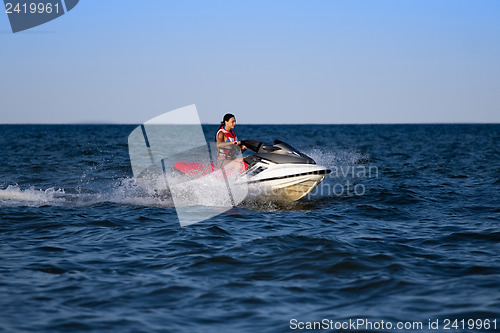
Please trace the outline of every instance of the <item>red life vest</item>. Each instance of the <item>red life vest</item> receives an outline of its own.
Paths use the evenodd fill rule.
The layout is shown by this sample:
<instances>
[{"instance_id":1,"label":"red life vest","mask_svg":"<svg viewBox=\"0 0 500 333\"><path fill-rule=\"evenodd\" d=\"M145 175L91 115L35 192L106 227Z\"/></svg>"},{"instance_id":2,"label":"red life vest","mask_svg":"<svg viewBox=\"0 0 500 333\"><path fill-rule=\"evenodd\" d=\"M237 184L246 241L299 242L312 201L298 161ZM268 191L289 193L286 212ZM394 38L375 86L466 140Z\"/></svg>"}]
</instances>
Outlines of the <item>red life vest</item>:
<instances>
[{"instance_id":1,"label":"red life vest","mask_svg":"<svg viewBox=\"0 0 500 333\"><path fill-rule=\"evenodd\" d=\"M234 159L235 154L237 149L233 148L229 148L223 147L225 148L219 148L218 151L218 155L219 159ZM224 142L233 142L238 141L238 140L233 130L229 131L225 130L226 129L222 127L217 131L216 136L216 141L219 134L221 132L222 132L226 138Z\"/></svg>"}]
</instances>

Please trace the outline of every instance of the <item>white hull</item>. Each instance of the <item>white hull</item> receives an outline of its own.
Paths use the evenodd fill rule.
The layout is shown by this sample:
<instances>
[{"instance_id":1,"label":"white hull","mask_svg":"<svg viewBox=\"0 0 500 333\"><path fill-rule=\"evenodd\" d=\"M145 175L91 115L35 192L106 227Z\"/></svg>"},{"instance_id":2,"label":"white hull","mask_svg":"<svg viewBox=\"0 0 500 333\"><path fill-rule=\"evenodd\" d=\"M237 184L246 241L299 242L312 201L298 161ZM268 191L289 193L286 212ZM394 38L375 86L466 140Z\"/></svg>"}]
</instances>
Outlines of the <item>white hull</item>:
<instances>
[{"instance_id":1,"label":"white hull","mask_svg":"<svg viewBox=\"0 0 500 333\"><path fill-rule=\"evenodd\" d=\"M309 164L281 165L277 164L268 164L264 166L260 164L254 166L253 171L259 167L266 167L266 169L260 173L247 179L248 184L252 187L254 191L256 190L265 196L282 201L295 201L300 199L310 193L317 185L323 181L329 170L321 166ZM249 174L251 175L252 170L249 170Z\"/></svg>"}]
</instances>

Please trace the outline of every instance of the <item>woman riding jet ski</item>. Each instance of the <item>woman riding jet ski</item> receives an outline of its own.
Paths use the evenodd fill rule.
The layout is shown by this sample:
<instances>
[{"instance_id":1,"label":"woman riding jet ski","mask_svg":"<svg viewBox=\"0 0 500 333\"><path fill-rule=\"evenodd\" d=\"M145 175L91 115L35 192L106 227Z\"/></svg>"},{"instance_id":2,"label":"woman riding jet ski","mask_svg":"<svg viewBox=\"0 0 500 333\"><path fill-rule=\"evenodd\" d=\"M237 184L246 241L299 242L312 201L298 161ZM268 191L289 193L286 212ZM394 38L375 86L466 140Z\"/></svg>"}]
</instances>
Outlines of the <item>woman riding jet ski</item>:
<instances>
[{"instance_id":1,"label":"woman riding jet ski","mask_svg":"<svg viewBox=\"0 0 500 333\"><path fill-rule=\"evenodd\" d=\"M308 194L332 171L316 164L313 159L280 140L274 140L273 145L268 145L262 142L254 140L243 140L240 144L256 153L239 160L220 163L227 173L238 172L238 182L248 184L249 188L262 194L283 201L296 201ZM217 171L222 168L214 164L177 162L173 167L178 171L190 177L199 177Z\"/></svg>"},{"instance_id":2,"label":"woman riding jet ski","mask_svg":"<svg viewBox=\"0 0 500 333\"><path fill-rule=\"evenodd\" d=\"M325 177L331 171L325 167L316 165L315 161L306 155L298 151L283 141L275 140L272 146L253 140L239 141L233 130L236 123L234 115L226 113L215 137L218 154L216 163L196 163L178 162L174 164L174 168L182 173L191 177L199 177L223 170L225 178L229 173L232 177L236 174L237 182L246 184L250 187L267 196L271 196L283 201L296 201L311 192ZM247 147L256 153L245 158L235 156L237 152L246 150Z\"/></svg>"},{"instance_id":3,"label":"woman riding jet ski","mask_svg":"<svg viewBox=\"0 0 500 333\"><path fill-rule=\"evenodd\" d=\"M129 153L136 183L150 193L159 194L176 192L175 197L189 197L190 193L196 197L213 196L225 202L227 196L238 199L245 198L248 193L274 196L281 200L294 201L304 197L321 182L330 171L324 167L316 165L315 161L282 141L275 140L273 146L254 140L239 141L233 130L236 122L234 115L229 114L225 116L217 132L215 142L207 146L200 125L194 129L197 133L196 143L186 142L182 137L184 131L194 130L191 124L172 124L167 121L176 120L177 115L169 120L162 119L137 127L129 136ZM253 150L254 154L243 158L237 148ZM217 193L219 187L224 189ZM225 190L229 194L223 196ZM238 151L231 151L232 147Z\"/></svg>"}]
</instances>

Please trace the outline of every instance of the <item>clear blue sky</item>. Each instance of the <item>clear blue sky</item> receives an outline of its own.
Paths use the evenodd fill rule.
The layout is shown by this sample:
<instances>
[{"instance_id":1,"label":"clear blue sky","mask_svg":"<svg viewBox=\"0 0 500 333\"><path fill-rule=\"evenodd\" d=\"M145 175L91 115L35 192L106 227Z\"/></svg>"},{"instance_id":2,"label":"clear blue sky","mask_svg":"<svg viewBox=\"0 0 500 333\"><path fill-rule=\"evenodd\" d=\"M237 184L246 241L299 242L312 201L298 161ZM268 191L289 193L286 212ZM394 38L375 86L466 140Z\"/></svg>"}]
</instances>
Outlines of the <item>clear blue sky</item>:
<instances>
[{"instance_id":1,"label":"clear blue sky","mask_svg":"<svg viewBox=\"0 0 500 333\"><path fill-rule=\"evenodd\" d=\"M0 13L0 123L141 123L164 112L195 103L203 123L217 123L225 112L235 113L239 123L415 123L500 122L500 0L339 1L331 0L166 1L82 0L72 11L53 21L25 32L12 34L6 13Z\"/></svg>"}]
</instances>

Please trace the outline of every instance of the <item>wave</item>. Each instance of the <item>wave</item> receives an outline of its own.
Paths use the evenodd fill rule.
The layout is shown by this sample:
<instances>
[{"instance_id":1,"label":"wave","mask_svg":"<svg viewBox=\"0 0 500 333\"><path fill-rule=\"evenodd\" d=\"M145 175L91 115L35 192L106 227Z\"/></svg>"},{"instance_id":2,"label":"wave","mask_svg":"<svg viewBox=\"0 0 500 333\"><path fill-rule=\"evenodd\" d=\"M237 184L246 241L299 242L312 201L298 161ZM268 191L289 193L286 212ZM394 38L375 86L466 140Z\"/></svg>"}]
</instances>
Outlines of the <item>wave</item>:
<instances>
[{"instance_id":1,"label":"wave","mask_svg":"<svg viewBox=\"0 0 500 333\"><path fill-rule=\"evenodd\" d=\"M24 189L18 185L10 185L4 189L0 189L0 207L10 207L25 206L38 207L45 206L78 207L84 207L107 203L126 205L154 207L173 207L173 203L170 197L160 194L149 194L137 186L133 178L126 178L118 181L109 188L103 188L98 191L93 191L82 189L57 189L53 187L45 189L36 188L33 186Z\"/></svg>"},{"instance_id":2,"label":"wave","mask_svg":"<svg viewBox=\"0 0 500 333\"><path fill-rule=\"evenodd\" d=\"M344 167L348 167L356 165L362 165L367 164L371 162L371 156L367 153L363 153L355 149L338 149L334 151L332 150L325 150L317 148L305 149L304 153L314 159L318 165L322 165L326 167L331 169Z\"/></svg>"},{"instance_id":3,"label":"wave","mask_svg":"<svg viewBox=\"0 0 500 333\"><path fill-rule=\"evenodd\" d=\"M92 180L80 181L76 187L59 188L55 187L40 188L35 185L21 186L17 184L9 185L5 188L0 188L0 207L13 206L45 206L82 207L108 203L123 205L170 208L182 206L204 206L213 207L224 206L225 196L217 179L207 179L204 183L197 182L196 186L189 186L185 179L173 174L169 175L169 186L185 182L181 192L177 192L175 199L175 205L171 194L164 182L163 177L158 177L158 174L147 176L137 180L133 177L126 176L116 179L110 179L109 175L102 174L99 178L100 171L91 170ZM311 194L300 202L290 203L276 202L268 198L263 199L259 194L263 191L250 190L249 194L243 202L237 206L259 210L294 210L311 209L311 200L332 196L339 196L331 188L339 181L335 177L327 176L323 183ZM332 169L342 170L345 176L350 167L365 163L370 157L355 150L326 151L312 148L304 152L320 164ZM82 179L87 178L87 174L83 174ZM158 188L166 188L162 191L158 191Z\"/></svg>"},{"instance_id":4,"label":"wave","mask_svg":"<svg viewBox=\"0 0 500 333\"><path fill-rule=\"evenodd\" d=\"M22 189L17 185L10 185L4 189L0 189L0 203L4 206L20 205L21 204L32 206L41 206L43 205L60 203L64 202L64 189L49 188L44 190L36 188L32 186L26 189Z\"/></svg>"}]
</instances>

